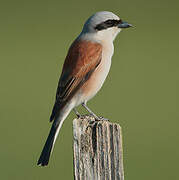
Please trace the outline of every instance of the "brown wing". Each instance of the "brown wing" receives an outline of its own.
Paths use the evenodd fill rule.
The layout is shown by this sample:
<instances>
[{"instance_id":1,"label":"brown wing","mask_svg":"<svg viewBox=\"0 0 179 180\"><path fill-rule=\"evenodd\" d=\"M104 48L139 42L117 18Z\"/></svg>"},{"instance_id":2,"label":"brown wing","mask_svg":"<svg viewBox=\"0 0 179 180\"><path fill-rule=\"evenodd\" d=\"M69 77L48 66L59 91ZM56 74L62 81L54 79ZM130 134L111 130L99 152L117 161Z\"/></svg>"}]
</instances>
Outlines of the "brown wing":
<instances>
[{"instance_id":1,"label":"brown wing","mask_svg":"<svg viewBox=\"0 0 179 180\"><path fill-rule=\"evenodd\" d=\"M64 63L62 72L58 85L57 89L55 105L54 106L51 117L50 116L50 120L51 122L58 113L65 103L67 101L72 97L73 97L74 93L86 82L92 73L100 63L102 54L102 47L99 43L95 43L87 41L75 41L70 48Z\"/></svg>"}]
</instances>

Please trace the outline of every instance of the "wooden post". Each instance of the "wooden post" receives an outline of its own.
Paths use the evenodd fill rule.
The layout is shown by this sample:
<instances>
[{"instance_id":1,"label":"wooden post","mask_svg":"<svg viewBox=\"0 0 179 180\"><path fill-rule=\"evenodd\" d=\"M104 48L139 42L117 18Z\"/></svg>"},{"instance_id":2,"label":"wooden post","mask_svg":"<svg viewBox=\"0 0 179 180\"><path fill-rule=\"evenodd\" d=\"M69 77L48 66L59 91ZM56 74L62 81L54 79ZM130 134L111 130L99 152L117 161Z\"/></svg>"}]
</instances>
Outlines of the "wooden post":
<instances>
[{"instance_id":1,"label":"wooden post","mask_svg":"<svg viewBox=\"0 0 179 180\"><path fill-rule=\"evenodd\" d=\"M122 143L122 136L121 129L120 125L115 123L111 123L108 121L95 121L93 117L89 116L84 116L73 121L73 125L74 147L74 179L77 180L124 180L123 162Z\"/></svg>"}]
</instances>

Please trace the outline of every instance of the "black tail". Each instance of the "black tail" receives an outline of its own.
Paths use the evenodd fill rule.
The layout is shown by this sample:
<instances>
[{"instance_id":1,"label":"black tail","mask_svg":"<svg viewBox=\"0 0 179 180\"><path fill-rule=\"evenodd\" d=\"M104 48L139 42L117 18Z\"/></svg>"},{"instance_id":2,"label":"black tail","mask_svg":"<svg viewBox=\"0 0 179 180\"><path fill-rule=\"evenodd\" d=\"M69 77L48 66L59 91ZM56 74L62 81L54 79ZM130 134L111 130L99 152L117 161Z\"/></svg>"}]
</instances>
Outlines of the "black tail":
<instances>
[{"instance_id":1,"label":"black tail","mask_svg":"<svg viewBox=\"0 0 179 180\"><path fill-rule=\"evenodd\" d=\"M43 149L39 159L37 165L42 166L47 166L49 161L50 156L53 146L55 138L55 136L57 129L59 125L60 124L56 125L55 124L57 123L53 123L49 134Z\"/></svg>"}]
</instances>

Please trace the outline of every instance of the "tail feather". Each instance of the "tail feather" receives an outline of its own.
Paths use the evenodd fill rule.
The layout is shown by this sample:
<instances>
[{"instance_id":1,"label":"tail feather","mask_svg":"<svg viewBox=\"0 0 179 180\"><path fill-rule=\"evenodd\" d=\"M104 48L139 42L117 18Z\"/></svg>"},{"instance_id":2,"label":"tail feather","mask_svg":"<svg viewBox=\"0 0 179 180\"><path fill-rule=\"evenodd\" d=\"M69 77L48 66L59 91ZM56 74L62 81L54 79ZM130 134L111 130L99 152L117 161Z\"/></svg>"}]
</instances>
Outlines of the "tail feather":
<instances>
[{"instance_id":1,"label":"tail feather","mask_svg":"<svg viewBox=\"0 0 179 180\"><path fill-rule=\"evenodd\" d=\"M62 109L61 110L58 114L58 117L55 117L49 134L43 149L39 159L37 165L42 166L47 166L49 161L50 157L52 151L57 137L63 123L66 118L70 112L73 108L74 107L73 104L69 104L71 105L68 105Z\"/></svg>"},{"instance_id":2,"label":"tail feather","mask_svg":"<svg viewBox=\"0 0 179 180\"><path fill-rule=\"evenodd\" d=\"M55 118L56 117L58 116L59 110L61 108L63 108L57 103L56 102L52 110L52 112L50 118L50 122L52 122Z\"/></svg>"},{"instance_id":3,"label":"tail feather","mask_svg":"<svg viewBox=\"0 0 179 180\"><path fill-rule=\"evenodd\" d=\"M43 149L39 159L37 165L42 166L47 166L49 161L50 156L52 151L53 146L55 142L55 136L59 125L55 126L53 122L53 125L52 126L49 134Z\"/></svg>"}]
</instances>

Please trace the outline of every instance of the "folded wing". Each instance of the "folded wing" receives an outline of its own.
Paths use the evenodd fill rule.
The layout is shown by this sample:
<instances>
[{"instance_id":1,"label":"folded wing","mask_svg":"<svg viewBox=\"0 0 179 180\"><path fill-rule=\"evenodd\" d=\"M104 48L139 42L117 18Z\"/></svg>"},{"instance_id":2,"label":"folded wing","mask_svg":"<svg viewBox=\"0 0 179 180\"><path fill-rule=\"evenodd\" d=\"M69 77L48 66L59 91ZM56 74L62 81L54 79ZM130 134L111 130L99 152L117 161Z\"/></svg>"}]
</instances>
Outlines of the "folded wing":
<instances>
[{"instance_id":1,"label":"folded wing","mask_svg":"<svg viewBox=\"0 0 179 180\"><path fill-rule=\"evenodd\" d=\"M56 95L56 99L52 112L50 119L51 122L56 116L57 116L60 111L60 109L64 106L66 102L70 100L78 89L88 80L91 75L95 70L100 63L101 62L102 52L102 46L98 43L86 41L82 41L76 40L71 46L69 50L63 66L61 77L60 77L57 89Z\"/></svg>"}]
</instances>

